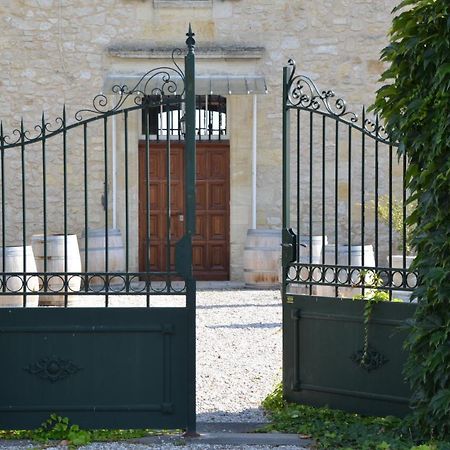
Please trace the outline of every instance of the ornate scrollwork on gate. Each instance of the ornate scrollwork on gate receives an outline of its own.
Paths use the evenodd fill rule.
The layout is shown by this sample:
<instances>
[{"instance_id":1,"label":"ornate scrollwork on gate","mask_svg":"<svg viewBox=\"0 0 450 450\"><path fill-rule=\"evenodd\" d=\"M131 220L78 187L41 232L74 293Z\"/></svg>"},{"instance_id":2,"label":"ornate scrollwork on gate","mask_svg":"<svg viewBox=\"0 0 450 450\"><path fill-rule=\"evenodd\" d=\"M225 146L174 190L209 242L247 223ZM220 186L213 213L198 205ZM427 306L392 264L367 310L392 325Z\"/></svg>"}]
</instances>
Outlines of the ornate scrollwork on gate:
<instances>
[{"instance_id":1,"label":"ornate scrollwork on gate","mask_svg":"<svg viewBox=\"0 0 450 450\"><path fill-rule=\"evenodd\" d=\"M69 360L65 360L53 355L52 356L43 358L31 364L24 368L25 371L40 378L51 382L52 383L63 380L76 373L82 369Z\"/></svg>"},{"instance_id":2,"label":"ornate scrollwork on gate","mask_svg":"<svg viewBox=\"0 0 450 450\"><path fill-rule=\"evenodd\" d=\"M108 113L112 113L120 109L128 99L132 99L135 105L139 106L143 104L145 98L150 95L163 97L169 95L177 95L182 96L185 90L184 83L185 78L182 70L175 60L175 55L180 55L183 53L181 49L173 49L171 57L174 67L164 66L147 71L131 89L126 85L113 85L112 92L116 98L113 98L113 103L111 103L106 95L102 93L95 96L92 102L92 108L83 109L76 112L75 119L79 121L83 120L83 115L87 113L99 115Z\"/></svg>"},{"instance_id":3,"label":"ornate scrollwork on gate","mask_svg":"<svg viewBox=\"0 0 450 450\"><path fill-rule=\"evenodd\" d=\"M113 86L109 94L101 93L93 98L91 107L80 109L74 115L75 121L80 122L94 116L101 116L115 113L125 106L126 102L130 100L137 106L143 105L148 96L159 96L162 104L164 97L171 95L183 96L185 89L185 76L183 71L176 61L174 56L179 56L184 52L180 49L173 49L171 57L173 66L163 66L152 69L145 73L133 87L117 84ZM53 123L47 121L43 112L41 122L35 126L32 130L25 128L23 120L18 128L13 129L10 134L4 133L3 124L0 125L0 148L5 148L18 146L28 143L38 142L48 136L60 133L68 129L68 119L64 105L62 115L54 119Z\"/></svg>"},{"instance_id":4,"label":"ornate scrollwork on gate","mask_svg":"<svg viewBox=\"0 0 450 450\"><path fill-rule=\"evenodd\" d=\"M327 265L299 263L295 262L290 264L288 269L286 281L291 284L318 285L342 287L364 287L369 289L374 288L373 281L375 279L379 281L375 289L398 290L411 291L417 287L417 273L403 268L379 268L336 265Z\"/></svg>"},{"instance_id":5,"label":"ornate scrollwork on gate","mask_svg":"<svg viewBox=\"0 0 450 450\"><path fill-rule=\"evenodd\" d=\"M320 90L313 80L307 76L302 74L296 74L296 64L293 59L289 59L288 64L291 68L291 73L287 85L287 97L285 100L287 106L295 107L307 110L322 112L328 114L337 119L340 119L350 124L359 125L362 131L374 138L385 143L391 143L389 134L380 122L378 116L373 120L366 118L366 112L363 108L362 117L362 123L359 124L359 119L357 114L348 110L346 102L343 98L337 97L333 90Z\"/></svg>"},{"instance_id":6,"label":"ornate scrollwork on gate","mask_svg":"<svg viewBox=\"0 0 450 450\"><path fill-rule=\"evenodd\" d=\"M296 74L296 64L293 59L289 59L288 64L292 69L288 84L288 95L287 102L293 106L302 107L306 109L319 110L323 108L330 114L337 117L345 117L352 122L357 122L358 119L356 114L347 110L346 101L341 98L337 98L333 90L321 91L311 79L305 75L300 74Z\"/></svg>"}]
</instances>

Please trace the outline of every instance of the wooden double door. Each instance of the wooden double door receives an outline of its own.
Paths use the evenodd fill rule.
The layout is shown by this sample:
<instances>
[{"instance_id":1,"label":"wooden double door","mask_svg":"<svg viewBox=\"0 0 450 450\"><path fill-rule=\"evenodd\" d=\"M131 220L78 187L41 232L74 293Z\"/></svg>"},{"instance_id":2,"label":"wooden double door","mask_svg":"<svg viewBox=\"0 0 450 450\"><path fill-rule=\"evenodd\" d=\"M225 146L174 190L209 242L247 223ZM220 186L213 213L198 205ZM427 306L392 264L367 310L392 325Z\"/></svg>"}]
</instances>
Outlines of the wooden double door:
<instances>
[{"instance_id":1,"label":"wooden double door","mask_svg":"<svg viewBox=\"0 0 450 450\"><path fill-rule=\"evenodd\" d=\"M168 190L167 175L167 150L165 142L158 143L150 141L147 155L145 140L139 143L139 263L141 271L164 271L174 269L175 243L183 236L185 215L184 196L184 142L170 142L170 213L167 207ZM193 239L193 264L194 274L197 280L229 280L229 200L230 196L229 151L229 141L219 142L197 142L196 163L196 233ZM170 241L167 240L170 231Z\"/></svg>"}]
</instances>

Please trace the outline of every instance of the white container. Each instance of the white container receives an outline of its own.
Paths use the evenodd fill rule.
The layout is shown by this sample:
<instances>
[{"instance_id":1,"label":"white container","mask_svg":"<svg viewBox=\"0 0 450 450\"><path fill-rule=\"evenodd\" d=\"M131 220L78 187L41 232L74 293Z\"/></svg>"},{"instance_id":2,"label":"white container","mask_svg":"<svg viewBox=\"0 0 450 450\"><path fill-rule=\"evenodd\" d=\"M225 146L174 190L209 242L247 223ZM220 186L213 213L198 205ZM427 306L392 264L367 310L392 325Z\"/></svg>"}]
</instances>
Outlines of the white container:
<instances>
[{"instance_id":1,"label":"white container","mask_svg":"<svg viewBox=\"0 0 450 450\"><path fill-rule=\"evenodd\" d=\"M299 238L299 243L305 245L301 245L299 251L300 255L299 262L304 264L310 263L310 257L311 259L311 264L322 264L322 249L328 244L328 240L327 236L317 235L310 236L306 235L300 235Z\"/></svg>"},{"instance_id":2,"label":"white container","mask_svg":"<svg viewBox=\"0 0 450 450\"><path fill-rule=\"evenodd\" d=\"M44 235L32 235L32 245L38 272L44 272L45 258L47 273L58 272L60 273L65 272L65 239L64 234L51 234L46 236L46 256L44 246ZM77 235L67 235L67 272L81 273L81 265L80 254L78 246ZM47 291L59 292L64 293L66 288L64 288L65 278L60 276L49 276L47 280ZM39 304L43 306L64 306L64 295L40 295ZM68 292L76 292L80 290L81 280L80 276L67 276ZM43 285L43 277L41 276L39 281L41 286Z\"/></svg>"},{"instance_id":3,"label":"white container","mask_svg":"<svg viewBox=\"0 0 450 450\"><path fill-rule=\"evenodd\" d=\"M32 275L27 276L24 284L23 275L12 276L7 274L18 272L23 272L23 246L15 246L11 247L0 248L0 268L4 251L5 257L5 263L4 272L7 278L6 285L6 292L34 292L39 291L39 285L38 278ZM3 289L3 285L0 293L0 307L4 308L15 307L23 307L23 295L1 295ZM26 262L26 269L27 273L34 273L37 271L33 251L31 246L26 246L25 250ZM38 307L39 295L31 295L26 297L26 307Z\"/></svg>"}]
</instances>

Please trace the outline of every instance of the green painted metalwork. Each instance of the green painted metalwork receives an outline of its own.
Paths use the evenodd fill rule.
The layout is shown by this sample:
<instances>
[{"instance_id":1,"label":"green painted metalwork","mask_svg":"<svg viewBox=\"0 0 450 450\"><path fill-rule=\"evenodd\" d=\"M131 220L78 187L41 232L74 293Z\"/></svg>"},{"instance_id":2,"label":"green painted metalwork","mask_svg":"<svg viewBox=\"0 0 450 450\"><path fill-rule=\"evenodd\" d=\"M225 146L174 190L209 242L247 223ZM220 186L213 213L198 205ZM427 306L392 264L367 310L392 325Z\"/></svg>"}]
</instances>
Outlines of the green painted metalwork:
<instances>
[{"instance_id":1,"label":"green painted metalwork","mask_svg":"<svg viewBox=\"0 0 450 450\"><path fill-rule=\"evenodd\" d=\"M363 107L361 121L332 90L320 90L309 77L296 73L295 61L290 60L283 72L282 125L283 129L282 256L283 344L283 387L286 400L320 406L328 406L366 414L403 415L408 412L410 392L403 380L402 371L406 356L402 350L406 332L399 329L405 320L413 317L414 304L384 302L375 304L367 335L364 331L364 306L368 300L354 301L341 297L366 296L377 290L385 291L386 298L409 295L417 283L417 275L409 270L406 264L406 192L404 188L406 167L406 160L396 162L392 151L398 143L392 142L377 118L370 120ZM395 194L401 204L402 229L397 238L402 254L402 267L393 267L394 239L393 213ZM387 198L388 219L382 229L381 200ZM371 246L373 238L376 247L373 253L366 255L366 246ZM355 246L360 249L359 261L351 254ZM399 177L396 193L394 177ZM398 166L394 176L394 166L397 162ZM317 244L313 248L313 236Z\"/></svg>"},{"instance_id":2,"label":"green painted metalwork","mask_svg":"<svg viewBox=\"0 0 450 450\"><path fill-rule=\"evenodd\" d=\"M184 308L118 308L30 309L9 309L6 314L0 314L0 352L2 360L2 374L0 388L0 428L28 429L37 427L53 413L69 417L72 422L88 428L134 428L138 427L187 428L188 391L192 382L188 369L188 359L192 357L186 337L188 333L188 317Z\"/></svg>"},{"instance_id":3,"label":"green painted metalwork","mask_svg":"<svg viewBox=\"0 0 450 450\"><path fill-rule=\"evenodd\" d=\"M184 267L186 268L187 310L188 327L187 331L188 379L195 381L188 384L187 419L187 426L186 435L196 436L196 387L195 383L196 365L196 283L193 278L192 255L192 240L195 233L195 211L196 203L195 188L196 166L195 117L195 108L196 104L195 89L195 35L192 31L190 23L186 43L188 50L185 60L185 100L186 110L185 123L186 127L185 146L185 199L186 209L185 238L190 244L186 246L187 250L184 255Z\"/></svg>"},{"instance_id":4,"label":"green painted metalwork","mask_svg":"<svg viewBox=\"0 0 450 450\"><path fill-rule=\"evenodd\" d=\"M309 77L296 73L295 61L290 60L288 66L283 69L283 102L282 106L283 124L283 192L282 196L283 260L283 289L292 286L333 286L337 297L338 288L361 286L363 290L370 287L371 277L367 277L364 285L363 271L370 270L379 280L377 287L390 291L411 291L416 287L417 275L410 273L406 264L406 249L408 245L406 233L407 197L404 187L406 167L406 159L401 160L394 175L394 162L393 148L399 144L392 142L377 118L369 119L363 106L361 120L354 112L349 111L344 100L336 96L332 90L320 90ZM402 231L396 239L402 255L402 267L392 267L392 256L395 249L394 240L394 176L400 179L399 188L401 208ZM388 213L387 228L387 258L382 259L378 248L381 241L380 194L386 197ZM375 235L374 264L362 251L359 265L351 260L351 245L366 245L370 234ZM309 251L309 260L300 257L302 245L312 249L312 235L322 233L321 264ZM347 248L346 261L338 257L341 245ZM359 222L355 221L351 211L359 206ZM339 199L340 186L348 190L346 198ZM333 250L333 256L325 262L325 250ZM335 249L326 249L325 234ZM369 206L374 210L373 220L368 213ZM374 186L369 186L368 179L373 176ZM382 180L379 175L380 171L387 172ZM373 197L373 207L368 200L369 194ZM299 237L310 235L304 243ZM355 187L359 186L359 192L351 194ZM291 245L295 245L294 255L290 252ZM292 235L297 237L294 244Z\"/></svg>"},{"instance_id":5,"label":"green painted metalwork","mask_svg":"<svg viewBox=\"0 0 450 450\"><path fill-rule=\"evenodd\" d=\"M284 302L283 311L283 333L284 337L283 354L283 380L284 392L287 400L317 406L328 406L353 412L374 415L393 415L402 416L408 413L409 409L410 390L402 375L402 369L407 356L402 346L407 332L399 328L414 314L415 305L402 303L380 303L375 305L370 327L371 355L373 359L370 368L360 366L357 361L364 340L363 302L343 299L291 295L292 303Z\"/></svg>"},{"instance_id":6,"label":"green painted metalwork","mask_svg":"<svg viewBox=\"0 0 450 450\"><path fill-rule=\"evenodd\" d=\"M8 185L5 176L7 159L17 155L20 162L22 219L23 271L13 272L7 270L4 250L1 257L0 300L18 297L23 300L23 308L0 308L0 358L3 364L0 388L0 429L37 428L52 412L67 417L73 422L88 428L181 428L193 436L196 432L195 349L196 284L192 273L192 237L195 232L195 36L189 26L184 73L173 56L183 52L177 49L172 53L173 67L162 67L149 70L134 87L113 86L113 101L102 94L95 97L90 107L77 112L73 123L69 121L65 109L54 127L43 117L34 134L26 129L22 121L19 129L8 135L0 128L0 162L2 210L1 217L1 237L3 249L7 247L7 229L15 212L7 205ZM151 271L149 256L150 222L145 220L147 260L144 270L130 271L131 236L130 223L135 218L130 216L132 198L128 184L133 175L129 166L129 117L134 111L143 114L151 108L161 108L174 103L184 103L186 115L185 152L185 204L186 216L184 236L174 243L171 232L170 141L168 137L165 158L167 183L163 205L166 230L166 269L161 272ZM71 143L77 129L83 162L78 195L83 210L81 220L86 232L82 240L88 250L88 232L92 215L91 186L104 182L105 190L102 197L105 246L104 271L89 270L93 257L85 250L83 271L71 272L68 265L69 196L73 193L68 178ZM47 216L52 202L47 198L49 165L61 158L63 179L61 211L64 240L63 269L58 272L50 272L45 259L43 272L32 272L26 261L27 231L27 203L32 200L43 205L42 225L44 256L47 256L49 226ZM115 137L123 144L124 158L124 215L125 271L112 270L109 255L110 195L108 188L111 176L110 134L113 116L123 119L123 134ZM33 199L26 185L27 173L26 154L33 151L36 145L42 158L42 197ZM96 173L88 167L90 137L101 135L103 142L93 148L100 156L104 172ZM37 295L64 298L60 308L42 308L28 307ZM144 298L145 307L111 307L112 298L120 295ZM97 296L104 297L103 307L81 308L68 307L75 295L86 299ZM153 295L160 297L180 296L185 299L185 307L152 307ZM150 156L152 148L148 130L145 134L145 180L148 194L150 180ZM72 279L82 279L82 286L74 291L69 284ZM151 209L150 198L147 194L144 214L149 218ZM33 291L26 284L40 279L40 286ZM55 148L63 157L58 159L51 152ZM55 280L63 280L58 289L54 287ZM175 262L169 251L175 246ZM159 80L159 87L155 88L155 80ZM58 146L57 135L63 143Z\"/></svg>"}]
</instances>

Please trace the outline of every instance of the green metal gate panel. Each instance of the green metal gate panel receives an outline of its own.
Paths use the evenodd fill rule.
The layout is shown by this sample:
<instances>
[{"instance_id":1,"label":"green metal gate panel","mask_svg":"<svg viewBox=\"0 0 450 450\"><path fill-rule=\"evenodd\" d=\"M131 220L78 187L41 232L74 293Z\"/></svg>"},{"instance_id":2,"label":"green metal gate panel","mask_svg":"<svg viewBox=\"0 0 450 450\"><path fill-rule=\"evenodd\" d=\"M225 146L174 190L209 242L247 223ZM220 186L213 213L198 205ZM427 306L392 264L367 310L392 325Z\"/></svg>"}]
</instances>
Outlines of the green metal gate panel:
<instances>
[{"instance_id":1,"label":"green metal gate panel","mask_svg":"<svg viewBox=\"0 0 450 450\"><path fill-rule=\"evenodd\" d=\"M363 301L303 296L288 296L291 303L285 303L283 307L284 322L284 344L283 351L284 377L283 382L286 399L293 402L303 403L315 406L327 406L370 415L406 415L409 410L408 406L411 392L402 375L403 366L406 360L406 352L402 349L407 331L400 329L407 319L412 318L416 305L403 303L388 304L382 303L375 305L369 331L371 345L367 367L361 367L358 362L364 345Z\"/></svg>"},{"instance_id":2,"label":"green metal gate panel","mask_svg":"<svg viewBox=\"0 0 450 450\"><path fill-rule=\"evenodd\" d=\"M0 353L2 357L2 374L0 386L0 428L36 428L52 413L69 417L73 423L92 428L106 427L119 428L151 427L162 428L186 428L188 412L188 359L190 355L186 337L188 330L188 316L186 308L75 308L70 310L56 309L10 310L0 316Z\"/></svg>"},{"instance_id":3,"label":"green metal gate panel","mask_svg":"<svg viewBox=\"0 0 450 450\"><path fill-rule=\"evenodd\" d=\"M23 123L8 136L0 126L0 240L1 244L0 267L0 429L28 429L37 427L54 412L86 428L181 428L194 435L196 427L195 362L196 286L192 271L192 238L195 233L195 36L189 26L186 43L185 68L184 73L175 60L184 52L178 49L172 53L173 67L165 66L149 70L134 87L114 86L110 97L100 94L94 98L91 106L77 112L71 120L65 112L52 124L42 115L41 123L29 131ZM165 141L165 169L156 170L150 163L152 144L149 134L149 120L159 121L152 111L170 111L175 103L183 104L184 120L184 201L185 217L181 239L173 238L171 208L174 195L171 189L171 125L168 119ZM108 192L116 155L110 147L111 130L116 130L116 118L123 124L116 136L124 163L117 169L123 177L123 208L119 208L123 223L123 268L107 255L118 250L107 243L118 231L110 227L115 209ZM136 220L130 179L140 176L145 182L146 197L139 200L145 225L145 269L133 273L131 257L135 240L129 224ZM146 118L144 170L134 173L130 158L139 145L128 136L129 116L136 113ZM158 231L163 230L166 251L165 270L151 271L151 220L155 208L164 219ZM84 245L83 268L72 266L68 255L69 233L74 226L70 211L78 220L78 238ZM92 268L94 258L89 257L89 229L100 226L104 236L103 267ZM49 243L50 232L61 238L63 253L56 258L63 263L55 270ZM156 208L150 197L150 183L157 177L165 180L166 187ZM43 266L38 269L31 255L31 243L37 234L43 246ZM17 165L21 189L12 189L5 174L11 169L11 161ZM21 263L7 266L6 249L23 256ZM69 164L74 153L81 158L81 169L74 170ZM33 177L34 190L29 187L30 173L36 165L43 169ZM39 209L38 220L30 220L29 205ZM97 171L89 167L89 154L95 154ZM153 296L167 301L164 307L154 306ZM169 301L176 296L184 305L177 308ZM56 178L61 179L60 189L48 184ZM79 208L74 214L71 207L75 201ZM87 309L90 299L98 303ZM91 244L91 251L96 252L99 246ZM76 171L77 183L70 179ZM56 170L62 177L50 176ZM92 219L94 209L101 212ZM37 304L38 297L48 303Z\"/></svg>"}]
</instances>

